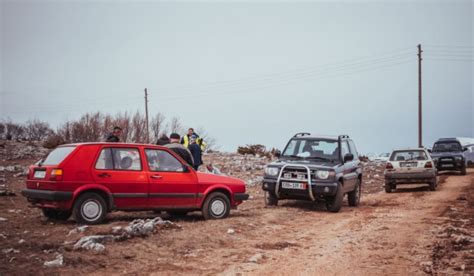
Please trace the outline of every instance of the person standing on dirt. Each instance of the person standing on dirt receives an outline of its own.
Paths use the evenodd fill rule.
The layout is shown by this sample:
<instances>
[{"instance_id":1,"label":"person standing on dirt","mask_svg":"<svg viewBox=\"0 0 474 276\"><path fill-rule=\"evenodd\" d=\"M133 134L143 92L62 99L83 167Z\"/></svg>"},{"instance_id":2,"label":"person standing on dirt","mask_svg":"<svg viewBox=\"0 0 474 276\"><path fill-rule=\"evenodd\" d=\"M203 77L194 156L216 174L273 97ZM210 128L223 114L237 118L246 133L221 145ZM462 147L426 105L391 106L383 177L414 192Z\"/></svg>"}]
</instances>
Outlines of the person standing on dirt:
<instances>
[{"instance_id":1,"label":"person standing on dirt","mask_svg":"<svg viewBox=\"0 0 474 276\"><path fill-rule=\"evenodd\" d=\"M116 126L113 128L113 132L108 135L106 139L106 142L120 142L120 137L122 134L122 128Z\"/></svg>"},{"instance_id":2,"label":"person standing on dirt","mask_svg":"<svg viewBox=\"0 0 474 276\"><path fill-rule=\"evenodd\" d=\"M196 143L196 139L197 137L193 135L190 139L188 148L191 153L192 156L194 161L194 166L193 166L196 171L198 170L200 165L202 165L202 152L200 146Z\"/></svg>"},{"instance_id":3,"label":"person standing on dirt","mask_svg":"<svg viewBox=\"0 0 474 276\"><path fill-rule=\"evenodd\" d=\"M193 128L189 128L188 131L188 133L182 137L180 143L184 145L184 147L188 148L190 144L190 139L194 136L196 140L196 144L198 144L201 149L201 152L204 152L206 148L206 144L200 136L196 133L195 133Z\"/></svg>"},{"instance_id":4,"label":"person standing on dirt","mask_svg":"<svg viewBox=\"0 0 474 276\"><path fill-rule=\"evenodd\" d=\"M162 146L164 146L170 143L170 138L165 134L164 134L157 140L156 144Z\"/></svg>"},{"instance_id":5,"label":"person standing on dirt","mask_svg":"<svg viewBox=\"0 0 474 276\"><path fill-rule=\"evenodd\" d=\"M172 133L170 136L170 143L166 145L164 145L177 154L191 166L194 167L194 161L190 151L180 143L180 135L176 133Z\"/></svg>"}]
</instances>

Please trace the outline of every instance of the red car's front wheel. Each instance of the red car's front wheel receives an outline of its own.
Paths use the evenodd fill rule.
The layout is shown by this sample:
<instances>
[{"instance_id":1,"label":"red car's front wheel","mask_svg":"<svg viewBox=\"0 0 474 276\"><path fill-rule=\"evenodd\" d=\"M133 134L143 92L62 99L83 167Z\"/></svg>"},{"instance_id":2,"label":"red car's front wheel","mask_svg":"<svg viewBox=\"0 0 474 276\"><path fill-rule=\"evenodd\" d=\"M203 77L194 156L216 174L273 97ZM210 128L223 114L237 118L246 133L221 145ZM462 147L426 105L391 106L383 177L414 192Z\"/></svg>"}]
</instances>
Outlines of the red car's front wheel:
<instances>
[{"instance_id":1,"label":"red car's front wheel","mask_svg":"<svg viewBox=\"0 0 474 276\"><path fill-rule=\"evenodd\" d=\"M229 215L230 211L230 201L228 197L224 194L220 192L216 192L209 194L205 201L202 208L202 213L205 219L220 219L225 218Z\"/></svg>"}]
</instances>

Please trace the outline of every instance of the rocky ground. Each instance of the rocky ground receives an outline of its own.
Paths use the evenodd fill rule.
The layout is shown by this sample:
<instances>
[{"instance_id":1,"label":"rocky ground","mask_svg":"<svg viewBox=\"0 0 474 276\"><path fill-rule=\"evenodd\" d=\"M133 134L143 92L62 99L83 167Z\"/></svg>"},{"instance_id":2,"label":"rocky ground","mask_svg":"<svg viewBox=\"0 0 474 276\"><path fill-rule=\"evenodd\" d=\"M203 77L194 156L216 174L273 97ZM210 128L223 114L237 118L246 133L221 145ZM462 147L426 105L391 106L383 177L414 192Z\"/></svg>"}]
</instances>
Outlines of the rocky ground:
<instances>
[{"instance_id":1,"label":"rocky ground","mask_svg":"<svg viewBox=\"0 0 474 276\"><path fill-rule=\"evenodd\" d=\"M399 275L424 274L448 274L473 275L474 268L474 170L469 170L469 175L444 174L440 176L438 190L432 193L424 187L402 187L392 194L383 193L383 164L364 163L363 198L359 207L353 208L345 205L339 214L327 213L323 205L297 201L283 201L276 208L264 208L263 195L259 186L264 167L270 160L264 157L248 156L226 153L214 153L206 155L205 161L219 168L222 173L238 177L246 181L251 198L224 220L204 221L198 211L180 220L151 212L116 212L109 215L106 223L98 226L78 226L72 219L66 222L46 220L38 209L30 208L20 192L24 185L23 169L48 151L35 145L26 148L20 143L3 143L0 165L0 182L9 193L4 193L0 198L0 275L76 273L101 274L219 274L232 275L243 274L284 275L298 273L303 274Z\"/></svg>"}]
</instances>

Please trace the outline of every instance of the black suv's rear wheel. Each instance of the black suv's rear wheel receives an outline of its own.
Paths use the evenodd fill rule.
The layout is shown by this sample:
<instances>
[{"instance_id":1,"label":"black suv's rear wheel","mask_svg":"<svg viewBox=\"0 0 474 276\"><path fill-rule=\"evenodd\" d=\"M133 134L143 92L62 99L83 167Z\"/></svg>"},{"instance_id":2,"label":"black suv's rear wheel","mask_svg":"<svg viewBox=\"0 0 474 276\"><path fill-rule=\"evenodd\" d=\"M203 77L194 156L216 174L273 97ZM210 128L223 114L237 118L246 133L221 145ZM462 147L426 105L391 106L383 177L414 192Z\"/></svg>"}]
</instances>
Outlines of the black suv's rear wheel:
<instances>
[{"instance_id":1,"label":"black suv's rear wheel","mask_svg":"<svg viewBox=\"0 0 474 276\"><path fill-rule=\"evenodd\" d=\"M359 202L360 202L361 192L361 183L360 179L358 179L355 186L354 190L348 193L348 200L349 206L354 206L352 207L358 206Z\"/></svg>"},{"instance_id":2,"label":"black suv's rear wheel","mask_svg":"<svg viewBox=\"0 0 474 276\"><path fill-rule=\"evenodd\" d=\"M224 194L220 192L214 192L207 197L203 205L202 209L202 213L205 219L220 219L225 218L229 215L230 211L230 201L228 197Z\"/></svg>"},{"instance_id":3,"label":"black suv's rear wheel","mask_svg":"<svg viewBox=\"0 0 474 276\"><path fill-rule=\"evenodd\" d=\"M103 197L96 193L92 192L86 192L78 197L74 205L73 211L76 222L83 224L100 224L104 220L107 213L107 206L105 201Z\"/></svg>"},{"instance_id":4,"label":"black suv's rear wheel","mask_svg":"<svg viewBox=\"0 0 474 276\"><path fill-rule=\"evenodd\" d=\"M265 191L264 194L265 205L268 206L277 206L278 204L278 199L275 194L269 191Z\"/></svg>"},{"instance_id":5,"label":"black suv's rear wheel","mask_svg":"<svg viewBox=\"0 0 474 276\"><path fill-rule=\"evenodd\" d=\"M57 220L66 221L70 218L72 213L69 211L63 211L47 208L43 208L42 211L44 216L50 219Z\"/></svg>"},{"instance_id":6,"label":"black suv's rear wheel","mask_svg":"<svg viewBox=\"0 0 474 276\"><path fill-rule=\"evenodd\" d=\"M339 182L337 186L337 188L336 195L332 197L327 198L326 201L326 207L328 211L333 212L339 212L342 206L343 198L344 195L342 189L342 184Z\"/></svg>"}]
</instances>

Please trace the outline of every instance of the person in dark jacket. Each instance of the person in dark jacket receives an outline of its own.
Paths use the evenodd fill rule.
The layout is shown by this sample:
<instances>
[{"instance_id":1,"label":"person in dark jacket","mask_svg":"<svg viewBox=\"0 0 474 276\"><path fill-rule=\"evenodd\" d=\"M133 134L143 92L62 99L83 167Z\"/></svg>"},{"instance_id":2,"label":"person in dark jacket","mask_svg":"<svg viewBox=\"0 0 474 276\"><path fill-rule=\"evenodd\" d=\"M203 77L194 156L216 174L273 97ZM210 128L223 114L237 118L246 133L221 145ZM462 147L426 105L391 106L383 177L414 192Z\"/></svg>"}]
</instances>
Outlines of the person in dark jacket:
<instances>
[{"instance_id":1,"label":"person in dark jacket","mask_svg":"<svg viewBox=\"0 0 474 276\"><path fill-rule=\"evenodd\" d=\"M188 148L191 153L192 156L194 161L194 166L192 167L196 170L198 170L200 165L202 165L202 152L200 147L196 142L196 138L198 137L192 136L190 140Z\"/></svg>"},{"instance_id":2,"label":"person in dark jacket","mask_svg":"<svg viewBox=\"0 0 474 276\"><path fill-rule=\"evenodd\" d=\"M120 142L120 137L122 134L122 129L120 127L116 126L115 126L112 133L109 134L106 139L106 142Z\"/></svg>"},{"instance_id":3,"label":"person in dark jacket","mask_svg":"<svg viewBox=\"0 0 474 276\"><path fill-rule=\"evenodd\" d=\"M191 166L194 167L194 161L192 156L189 150L183 146L180 142L180 135L176 133L172 133L170 136L170 143L166 145L164 145L177 154L185 161Z\"/></svg>"},{"instance_id":4,"label":"person in dark jacket","mask_svg":"<svg viewBox=\"0 0 474 276\"><path fill-rule=\"evenodd\" d=\"M165 134L164 134L157 140L156 144L162 146L164 146L170 143L170 138Z\"/></svg>"}]
</instances>

